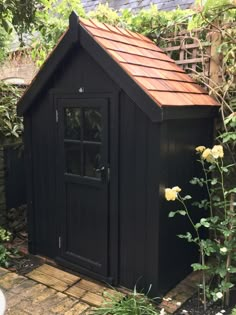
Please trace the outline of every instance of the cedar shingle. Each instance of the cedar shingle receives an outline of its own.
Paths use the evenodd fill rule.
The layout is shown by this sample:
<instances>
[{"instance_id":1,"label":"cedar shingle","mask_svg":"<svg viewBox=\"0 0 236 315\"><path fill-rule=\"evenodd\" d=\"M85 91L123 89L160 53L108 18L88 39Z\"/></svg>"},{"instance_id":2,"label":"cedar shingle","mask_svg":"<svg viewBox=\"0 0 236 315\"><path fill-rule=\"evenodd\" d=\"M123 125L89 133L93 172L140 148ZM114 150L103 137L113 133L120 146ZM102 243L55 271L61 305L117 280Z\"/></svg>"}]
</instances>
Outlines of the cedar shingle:
<instances>
[{"instance_id":1,"label":"cedar shingle","mask_svg":"<svg viewBox=\"0 0 236 315\"><path fill-rule=\"evenodd\" d=\"M174 106L213 105L219 105L214 99L208 95L206 91L195 83L191 77L189 76L179 67L158 47L149 39L142 35L116 27L107 25L93 20L88 20L80 19L80 23L83 27L94 39L120 66L152 99L154 99L158 106Z\"/></svg>"}]
</instances>

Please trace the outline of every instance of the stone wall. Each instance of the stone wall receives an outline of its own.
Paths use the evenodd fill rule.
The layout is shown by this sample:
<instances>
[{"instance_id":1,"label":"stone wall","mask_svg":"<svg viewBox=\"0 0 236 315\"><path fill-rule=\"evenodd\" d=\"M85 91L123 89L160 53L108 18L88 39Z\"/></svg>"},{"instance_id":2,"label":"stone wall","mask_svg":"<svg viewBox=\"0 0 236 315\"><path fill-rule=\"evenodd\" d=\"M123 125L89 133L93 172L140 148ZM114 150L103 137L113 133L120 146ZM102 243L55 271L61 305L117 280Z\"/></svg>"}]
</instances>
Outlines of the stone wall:
<instances>
[{"instance_id":1,"label":"stone wall","mask_svg":"<svg viewBox=\"0 0 236 315\"><path fill-rule=\"evenodd\" d=\"M8 60L6 60L4 64L0 66L0 80L4 80L6 82L16 84L22 84L26 85L30 84L37 71L37 69L35 65L30 56L31 55L18 54L20 53L16 52L10 56Z\"/></svg>"}]
</instances>

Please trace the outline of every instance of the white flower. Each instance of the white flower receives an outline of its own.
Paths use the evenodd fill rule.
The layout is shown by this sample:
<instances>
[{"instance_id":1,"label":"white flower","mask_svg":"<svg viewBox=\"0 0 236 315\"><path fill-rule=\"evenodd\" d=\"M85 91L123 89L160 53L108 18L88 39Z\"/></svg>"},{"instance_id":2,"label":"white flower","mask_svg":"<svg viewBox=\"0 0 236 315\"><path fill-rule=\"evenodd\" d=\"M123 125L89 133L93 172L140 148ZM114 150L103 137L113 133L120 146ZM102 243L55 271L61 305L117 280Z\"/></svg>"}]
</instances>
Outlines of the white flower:
<instances>
[{"instance_id":1,"label":"white flower","mask_svg":"<svg viewBox=\"0 0 236 315\"><path fill-rule=\"evenodd\" d=\"M176 302L177 307L178 306L181 306L181 302Z\"/></svg>"},{"instance_id":2,"label":"white flower","mask_svg":"<svg viewBox=\"0 0 236 315\"><path fill-rule=\"evenodd\" d=\"M220 311L222 314L226 312L224 309Z\"/></svg>"},{"instance_id":3,"label":"white flower","mask_svg":"<svg viewBox=\"0 0 236 315\"><path fill-rule=\"evenodd\" d=\"M214 315L222 315L222 313L220 312L218 312Z\"/></svg>"},{"instance_id":4,"label":"white flower","mask_svg":"<svg viewBox=\"0 0 236 315\"><path fill-rule=\"evenodd\" d=\"M223 295L222 292L217 292L216 295L217 298L220 299L224 296Z\"/></svg>"},{"instance_id":5,"label":"white flower","mask_svg":"<svg viewBox=\"0 0 236 315\"><path fill-rule=\"evenodd\" d=\"M223 253L225 253L229 250L225 247L221 247L223 248L220 248L220 252Z\"/></svg>"},{"instance_id":6,"label":"white flower","mask_svg":"<svg viewBox=\"0 0 236 315\"><path fill-rule=\"evenodd\" d=\"M163 298L164 301L171 301L173 299L169 297L166 298Z\"/></svg>"},{"instance_id":7,"label":"white flower","mask_svg":"<svg viewBox=\"0 0 236 315\"><path fill-rule=\"evenodd\" d=\"M186 310L182 310L181 314L188 314L188 311Z\"/></svg>"},{"instance_id":8,"label":"white flower","mask_svg":"<svg viewBox=\"0 0 236 315\"><path fill-rule=\"evenodd\" d=\"M160 312L160 315L166 315L167 314L164 309L163 307Z\"/></svg>"}]
</instances>

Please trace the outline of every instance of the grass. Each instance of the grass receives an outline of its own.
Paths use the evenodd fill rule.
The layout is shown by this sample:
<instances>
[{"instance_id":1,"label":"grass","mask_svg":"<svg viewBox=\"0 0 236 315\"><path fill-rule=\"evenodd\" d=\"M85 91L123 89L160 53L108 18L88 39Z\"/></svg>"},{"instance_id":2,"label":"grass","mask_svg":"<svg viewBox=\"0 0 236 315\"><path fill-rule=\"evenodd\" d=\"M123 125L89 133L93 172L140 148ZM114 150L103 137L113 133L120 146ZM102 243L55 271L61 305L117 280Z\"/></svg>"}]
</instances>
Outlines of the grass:
<instances>
[{"instance_id":1,"label":"grass","mask_svg":"<svg viewBox=\"0 0 236 315\"><path fill-rule=\"evenodd\" d=\"M134 288L134 291L130 294L124 297L119 291L114 294L109 294L105 292L104 295L104 301L101 307L97 308L92 311L91 315L158 315L160 314L154 306L152 302L148 297L143 294L137 293L136 288Z\"/></svg>"}]
</instances>

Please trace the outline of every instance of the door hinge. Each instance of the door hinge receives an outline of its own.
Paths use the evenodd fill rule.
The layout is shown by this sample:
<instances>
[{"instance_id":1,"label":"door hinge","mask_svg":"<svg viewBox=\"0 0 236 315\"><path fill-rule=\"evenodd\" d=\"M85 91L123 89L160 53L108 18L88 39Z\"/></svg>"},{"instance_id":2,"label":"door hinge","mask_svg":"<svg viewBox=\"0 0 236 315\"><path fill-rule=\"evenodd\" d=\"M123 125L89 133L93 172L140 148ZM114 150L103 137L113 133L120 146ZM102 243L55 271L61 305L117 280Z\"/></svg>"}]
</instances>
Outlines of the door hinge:
<instances>
[{"instance_id":1,"label":"door hinge","mask_svg":"<svg viewBox=\"0 0 236 315\"><path fill-rule=\"evenodd\" d=\"M58 123L58 110L56 108L56 123Z\"/></svg>"},{"instance_id":2,"label":"door hinge","mask_svg":"<svg viewBox=\"0 0 236 315\"><path fill-rule=\"evenodd\" d=\"M58 241L58 248L60 249L62 244L62 240L61 236L59 236Z\"/></svg>"}]
</instances>

